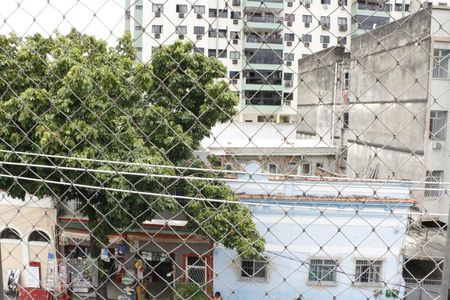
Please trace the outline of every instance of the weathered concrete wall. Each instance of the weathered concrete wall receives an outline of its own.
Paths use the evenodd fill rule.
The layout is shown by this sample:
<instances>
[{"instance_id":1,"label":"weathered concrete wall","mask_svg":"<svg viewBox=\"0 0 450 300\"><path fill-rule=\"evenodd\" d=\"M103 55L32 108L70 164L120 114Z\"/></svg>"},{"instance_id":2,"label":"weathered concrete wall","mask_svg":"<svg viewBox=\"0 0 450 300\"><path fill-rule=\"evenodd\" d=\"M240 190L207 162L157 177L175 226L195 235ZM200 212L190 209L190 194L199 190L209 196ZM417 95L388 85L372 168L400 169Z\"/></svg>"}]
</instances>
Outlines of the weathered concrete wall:
<instances>
[{"instance_id":1,"label":"weathered concrete wall","mask_svg":"<svg viewBox=\"0 0 450 300\"><path fill-rule=\"evenodd\" d=\"M333 132L335 137L340 137L340 129L342 124L339 121L342 114L342 104L343 100L342 93L343 87L340 81L336 84L336 78L342 78L344 66L348 64L350 54L345 52L345 48L341 47L333 47L319 52L299 60L299 80L297 94L298 92L298 112L299 116L298 137L312 138L310 136L316 136L330 142ZM337 68L335 64L339 64ZM334 131L330 129L334 127Z\"/></svg>"}]
</instances>

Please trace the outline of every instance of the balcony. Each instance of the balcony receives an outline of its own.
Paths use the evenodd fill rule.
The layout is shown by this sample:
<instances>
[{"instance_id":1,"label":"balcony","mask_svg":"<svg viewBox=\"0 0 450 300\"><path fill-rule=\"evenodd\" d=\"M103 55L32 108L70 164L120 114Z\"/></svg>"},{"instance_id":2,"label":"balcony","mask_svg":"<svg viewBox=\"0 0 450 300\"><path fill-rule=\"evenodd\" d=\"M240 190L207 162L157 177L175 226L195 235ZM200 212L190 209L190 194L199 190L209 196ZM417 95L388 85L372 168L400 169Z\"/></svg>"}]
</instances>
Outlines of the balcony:
<instances>
[{"instance_id":1,"label":"balcony","mask_svg":"<svg viewBox=\"0 0 450 300\"><path fill-rule=\"evenodd\" d=\"M244 21L247 27L251 29L251 31L258 30L268 30L272 32L276 30L277 30L281 31L283 28L283 24L282 20L276 17L272 16L263 16L248 15L244 16Z\"/></svg>"},{"instance_id":2,"label":"balcony","mask_svg":"<svg viewBox=\"0 0 450 300\"><path fill-rule=\"evenodd\" d=\"M284 0L263 0L265 1L257 0L245 0L244 7L245 10L256 11L280 11L284 9Z\"/></svg>"},{"instance_id":3,"label":"balcony","mask_svg":"<svg viewBox=\"0 0 450 300\"><path fill-rule=\"evenodd\" d=\"M265 37L257 35L249 35L248 37L247 35L245 42L245 47L243 48L254 49L271 49L282 50L283 48L283 39L280 37Z\"/></svg>"},{"instance_id":4,"label":"balcony","mask_svg":"<svg viewBox=\"0 0 450 300\"><path fill-rule=\"evenodd\" d=\"M355 15L365 16L382 17L387 17L389 16L389 12L392 11L392 5L388 4L380 5L377 3L354 3L352 6L352 14Z\"/></svg>"}]
</instances>

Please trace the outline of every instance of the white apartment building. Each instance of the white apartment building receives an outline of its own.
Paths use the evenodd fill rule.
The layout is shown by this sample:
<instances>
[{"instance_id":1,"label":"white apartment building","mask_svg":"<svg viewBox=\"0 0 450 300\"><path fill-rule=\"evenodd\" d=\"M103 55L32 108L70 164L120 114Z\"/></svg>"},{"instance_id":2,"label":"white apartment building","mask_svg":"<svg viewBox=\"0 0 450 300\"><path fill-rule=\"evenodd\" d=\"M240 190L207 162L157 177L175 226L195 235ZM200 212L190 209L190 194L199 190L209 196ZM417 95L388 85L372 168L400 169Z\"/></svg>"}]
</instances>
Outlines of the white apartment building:
<instances>
[{"instance_id":1,"label":"white apartment building","mask_svg":"<svg viewBox=\"0 0 450 300\"><path fill-rule=\"evenodd\" d=\"M126 0L126 30L132 33L138 53L138 58L145 62L151 60L153 48L179 40L191 41L195 43L195 50L209 56L214 56L224 63L228 70L228 76L232 89L240 94L239 114L235 120L243 122L263 122L267 121L289 123L297 121L297 94L295 90L298 82L297 69L297 60L325 48L339 44L347 44L350 33L351 13L351 5L345 0L262 0L199 0L195 1L183 0L138 0L134 1Z\"/></svg>"}]
</instances>

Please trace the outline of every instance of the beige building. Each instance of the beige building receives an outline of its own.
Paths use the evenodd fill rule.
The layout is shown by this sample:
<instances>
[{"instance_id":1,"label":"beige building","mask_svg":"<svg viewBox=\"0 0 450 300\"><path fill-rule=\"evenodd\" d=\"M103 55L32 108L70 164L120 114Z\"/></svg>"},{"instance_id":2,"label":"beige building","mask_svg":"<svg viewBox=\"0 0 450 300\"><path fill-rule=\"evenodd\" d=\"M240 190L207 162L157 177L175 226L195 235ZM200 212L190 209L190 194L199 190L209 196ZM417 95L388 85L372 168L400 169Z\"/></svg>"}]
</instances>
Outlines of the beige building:
<instances>
[{"instance_id":1,"label":"beige building","mask_svg":"<svg viewBox=\"0 0 450 300\"><path fill-rule=\"evenodd\" d=\"M7 288L8 274L10 270L16 269L20 271L19 284L20 287L27 287L38 286L51 289L55 287L56 273L51 271L56 269L56 259L51 259L55 257L55 231L57 212L52 203L51 198L39 199L29 196L25 200L13 199L2 192L0 202L0 222L1 252L3 279L3 285L5 289ZM36 262L40 264L39 276L29 269L29 262Z\"/></svg>"}]
</instances>

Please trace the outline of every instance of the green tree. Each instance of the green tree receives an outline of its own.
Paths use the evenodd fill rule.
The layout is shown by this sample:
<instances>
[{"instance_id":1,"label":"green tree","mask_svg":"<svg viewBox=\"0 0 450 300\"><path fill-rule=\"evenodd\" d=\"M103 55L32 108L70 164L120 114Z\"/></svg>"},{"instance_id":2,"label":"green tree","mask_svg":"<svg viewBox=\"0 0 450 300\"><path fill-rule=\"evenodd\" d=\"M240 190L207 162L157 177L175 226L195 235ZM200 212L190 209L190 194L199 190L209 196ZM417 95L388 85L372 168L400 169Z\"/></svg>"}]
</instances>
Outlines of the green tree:
<instances>
[{"instance_id":1,"label":"green tree","mask_svg":"<svg viewBox=\"0 0 450 300\"><path fill-rule=\"evenodd\" d=\"M192 44L179 42L160 48L153 56L150 64L137 64L132 39L127 35L120 39L115 47L109 47L104 41L73 31L67 35L57 35L53 38L46 38L38 34L21 39L14 35L0 36L0 153L1 167L0 188L7 191L11 196L23 198L27 193L39 196L52 196L61 201L77 199L82 202L83 211L89 218L92 257L97 257L108 234L138 226L158 213L183 209L187 214L189 228L229 247L248 257L256 256L264 249L264 241L258 233L247 208L237 204L233 192L219 180L190 180L183 178L191 175L215 178L217 174L182 169L166 168L160 166L188 166L205 167L192 156L201 139L208 135L213 125L230 119L239 100L222 79L226 73L225 67L216 59L194 53ZM228 203L173 198L168 193L174 187L181 188L188 197L228 200ZM20 152L39 154L28 155Z\"/></svg>"}]
</instances>

